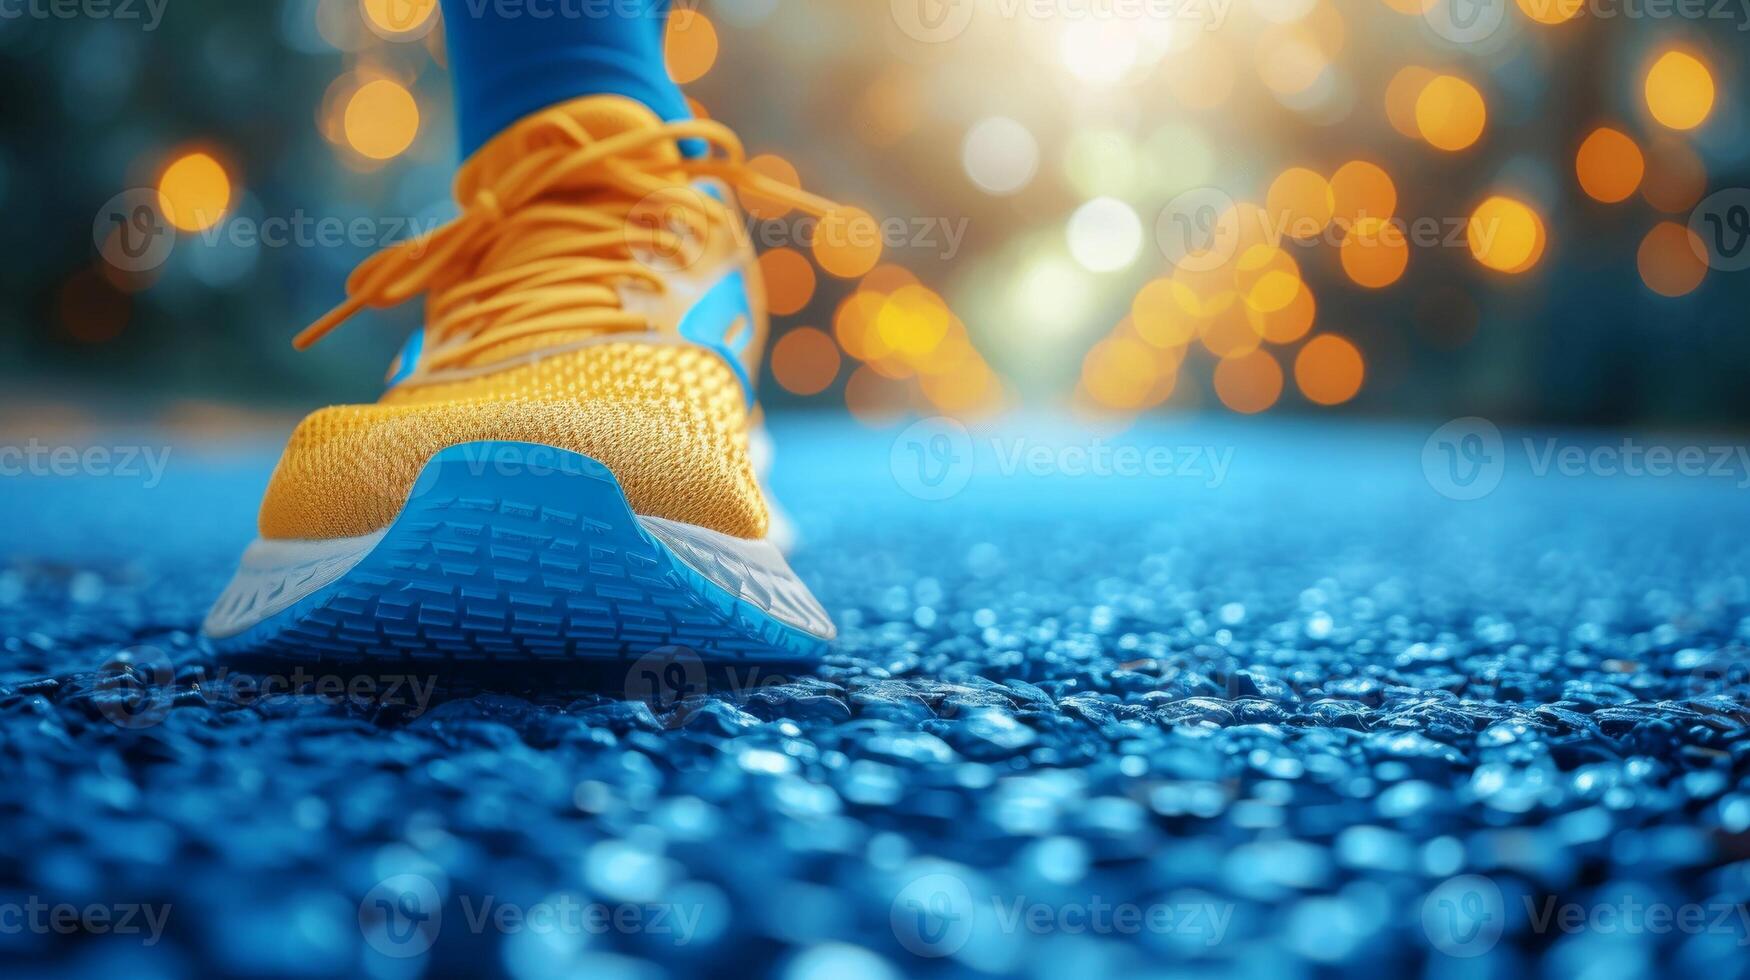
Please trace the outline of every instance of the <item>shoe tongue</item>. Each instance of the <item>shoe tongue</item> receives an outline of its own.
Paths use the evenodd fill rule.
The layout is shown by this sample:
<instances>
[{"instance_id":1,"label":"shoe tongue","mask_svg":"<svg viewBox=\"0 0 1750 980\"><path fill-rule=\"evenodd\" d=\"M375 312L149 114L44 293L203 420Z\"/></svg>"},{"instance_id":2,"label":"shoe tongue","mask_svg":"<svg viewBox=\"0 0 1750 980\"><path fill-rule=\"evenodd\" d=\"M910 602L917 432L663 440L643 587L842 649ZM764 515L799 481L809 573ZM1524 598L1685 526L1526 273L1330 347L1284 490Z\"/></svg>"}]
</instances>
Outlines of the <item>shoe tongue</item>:
<instances>
[{"instance_id":1,"label":"shoe tongue","mask_svg":"<svg viewBox=\"0 0 1750 980\"><path fill-rule=\"evenodd\" d=\"M557 147L572 148L636 131L656 129L664 122L645 105L625 97L604 95L579 98L525 117L485 145L463 166L456 179L457 198L466 203L478 189L492 186L504 173L532 153ZM679 162L682 156L673 141L659 141L638 149L636 157L656 166ZM579 145L575 130L587 134L588 140ZM564 125L568 121L575 129Z\"/></svg>"}]
</instances>

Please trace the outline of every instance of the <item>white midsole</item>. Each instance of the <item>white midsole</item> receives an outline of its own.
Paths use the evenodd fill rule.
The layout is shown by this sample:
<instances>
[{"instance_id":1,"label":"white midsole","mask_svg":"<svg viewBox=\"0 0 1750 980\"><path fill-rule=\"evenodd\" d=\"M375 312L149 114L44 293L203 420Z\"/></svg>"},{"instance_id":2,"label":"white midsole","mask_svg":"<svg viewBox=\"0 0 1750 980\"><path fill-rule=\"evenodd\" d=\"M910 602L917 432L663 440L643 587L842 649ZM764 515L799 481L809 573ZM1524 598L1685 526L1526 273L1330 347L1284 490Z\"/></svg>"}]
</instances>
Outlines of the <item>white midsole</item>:
<instances>
[{"instance_id":1,"label":"white midsole","mask_svg":"<svg viewBox=\"0 0 1750 980\"><path fill-rule=\"evenodd\" d=\"M210 611L203 628L211 639L225 639L242 633L344 577L386 537L387 529L367 535L322 541L256 539L245 552L235 577ZM701 576L783 623L825 640L837 635L831 620L771 541L742 539L697 526L655 517L637 517L644 528Z\"/></svg>"},{"instance_id":2,"label":"white midsole","mask_svg":"<svg viewBox=\"0 0 1750 980\"><path fill-rule=\"evenodd\" d=\"M257 538L245 551L238 570L207 616L203 628L208 637L221 640L241 633L340 579L368 555L387 534L387 529L362 536L327 540L278 540Z\"/></svg>"}]
</instances>

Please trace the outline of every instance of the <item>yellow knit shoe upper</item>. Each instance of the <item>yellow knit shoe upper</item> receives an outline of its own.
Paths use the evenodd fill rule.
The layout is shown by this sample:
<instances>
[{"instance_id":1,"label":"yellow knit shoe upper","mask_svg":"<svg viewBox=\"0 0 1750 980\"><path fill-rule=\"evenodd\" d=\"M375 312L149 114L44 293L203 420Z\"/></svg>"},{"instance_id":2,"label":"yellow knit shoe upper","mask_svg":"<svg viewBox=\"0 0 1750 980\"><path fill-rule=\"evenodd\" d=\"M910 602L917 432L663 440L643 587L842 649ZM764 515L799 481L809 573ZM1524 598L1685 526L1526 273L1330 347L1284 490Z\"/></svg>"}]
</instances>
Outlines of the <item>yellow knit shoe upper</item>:
<instances>
[{"instance_id":1,"label":"yellow knit shoe upper","mask_svg":"<svg viewBox=\"0 0 1750 980\"><path fill-rule=\"evenodd\" d=\"M443 448L473 442L528 442L578 452L604 463L616 475L634 511L753 539L766 534L768 512L746 452L750 397L723 354L686 343L676 333L678 315L706 278L739 269L757 295L757 266L736 228L733 207L691 185L702 175L821 214L830 204L747 170L739 143L724 127L705 121L663 124L635 102L595 96L533 115L494 140L463 167L455 186L463 212L456 222L372 256L349 278L347 302L299 336L305 347L366 306L387 306L426 293L426 339L412 373L375 404L333 407L312 414L296 429L271 481L260 515L260 534L269 539L323 539L370 534L394 522L424 465ZM740 370L755 378L765 319L756 308L750 343ZM681 139L701 140L718 151L705 158L682 158L676 147Z\"/></svg>"}]
</instances>

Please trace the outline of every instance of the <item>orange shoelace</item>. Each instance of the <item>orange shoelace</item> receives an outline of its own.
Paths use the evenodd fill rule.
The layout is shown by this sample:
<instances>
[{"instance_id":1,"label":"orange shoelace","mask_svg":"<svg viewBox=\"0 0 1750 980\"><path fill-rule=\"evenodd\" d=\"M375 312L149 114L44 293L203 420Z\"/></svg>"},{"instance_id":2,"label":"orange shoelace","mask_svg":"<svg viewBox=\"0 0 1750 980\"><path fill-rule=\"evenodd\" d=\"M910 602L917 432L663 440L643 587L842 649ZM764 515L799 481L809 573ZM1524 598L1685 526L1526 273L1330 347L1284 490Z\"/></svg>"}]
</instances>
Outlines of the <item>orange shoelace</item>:
<instances>
[{"instance_id":1,"label":"orange shoelace","mask_svg":"<svg viewBox=\"0 0 1750 980\"><path fill-rule=\"evenodd\" d=\"M834 204L751 169L739 139L727 127L709 120L690 120L631 130L597 140L563 111L550 111L524 125L554 127L564 138L520 157L488 186L474 191L454 222L389 247L365 260L349 275L346 301L298 334L293 343L300 350L311 346L365 307L392 307L427 292L427 352L422 370L467 366L489 347L544 334L649 330L645 315L623 309L616 287L633 282L660 293L665 287L661 271L635 258L642 253L660 256L683 254L690 241L702 241L713 226L735 229L736 210L690 184L694 178L715 178L735 188L822 218ZM711 150L705 157L663 160L651 150L684 140L699 140Z\"/></svg>"}]
</instances>

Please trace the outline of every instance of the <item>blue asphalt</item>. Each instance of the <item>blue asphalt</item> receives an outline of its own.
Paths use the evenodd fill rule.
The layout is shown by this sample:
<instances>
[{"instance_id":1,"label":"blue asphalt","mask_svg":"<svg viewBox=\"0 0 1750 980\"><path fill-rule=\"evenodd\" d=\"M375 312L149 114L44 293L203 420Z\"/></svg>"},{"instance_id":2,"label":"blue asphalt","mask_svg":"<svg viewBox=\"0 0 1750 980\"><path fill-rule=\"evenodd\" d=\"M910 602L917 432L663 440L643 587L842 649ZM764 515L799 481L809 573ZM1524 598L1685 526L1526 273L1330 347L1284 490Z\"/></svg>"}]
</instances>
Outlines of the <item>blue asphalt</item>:
<instances>
[{"instance_id":1,"label":"blue asphalt","mask_svg":"<svg viewBox=\"0 0 1750 980\"><path fill-rule=\"evenodd\" d=\"M0 476L0 958L18 970L142 975L509 976L1255 976L1744 977L1750 929L1750 479L1726 439L1687 439L1688 455L1651 452L1652 434L1503 432L1483 423L1395 425L1257 420L1156 422L1104 432L1021 418L988 433L936 423L871 432L838 419L778 419L777 492L803 532L794 562L842 631L820 663L729 670L660 652L592 673L370 667L342 677L221 661L197 636L199 620L232 571L278 448L268 442L198 447L149 432L98 436L111 447L173 445L160 483L148 474ZM109 909L110 924L11 929L31 908Z\"/></svg>"}]
</instances>

